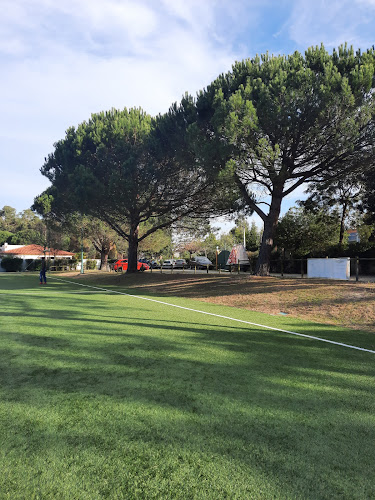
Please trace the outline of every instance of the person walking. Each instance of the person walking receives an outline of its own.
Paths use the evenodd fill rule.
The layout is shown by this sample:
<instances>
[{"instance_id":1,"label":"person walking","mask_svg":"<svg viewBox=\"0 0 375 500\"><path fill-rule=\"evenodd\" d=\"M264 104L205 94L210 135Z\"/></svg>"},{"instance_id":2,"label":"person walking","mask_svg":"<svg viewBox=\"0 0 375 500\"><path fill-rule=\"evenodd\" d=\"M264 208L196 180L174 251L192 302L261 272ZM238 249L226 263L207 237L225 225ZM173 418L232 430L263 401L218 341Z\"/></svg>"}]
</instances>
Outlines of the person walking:
<instances>
[{"instance_id":1,"label":"person walking","mask_svg":"<svg viewBox=\"0 0 375 500\"><path fill-rule=\"evenodd\" d=\"M40 279L40 284L47 284L46 275L46 262L45 257L42 257L41 262Z\"/></svg>"}]
</instances>

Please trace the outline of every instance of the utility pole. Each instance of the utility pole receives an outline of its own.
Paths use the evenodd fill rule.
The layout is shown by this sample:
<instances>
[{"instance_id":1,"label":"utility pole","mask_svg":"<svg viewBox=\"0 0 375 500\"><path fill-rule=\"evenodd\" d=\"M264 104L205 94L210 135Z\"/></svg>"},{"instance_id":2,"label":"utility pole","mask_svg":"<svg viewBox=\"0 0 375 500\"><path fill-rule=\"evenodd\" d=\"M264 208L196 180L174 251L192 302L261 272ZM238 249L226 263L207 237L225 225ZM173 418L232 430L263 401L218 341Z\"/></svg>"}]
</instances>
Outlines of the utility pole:
<instances>
[{"instance_id":1,"label":"utility pole","mask_svg":"<svg viewBox=\"0 0 375 500\"><path fill-rule=\"evenodd\" d=\"M80 274L84 274L83 254L83 217L81 214L81 265Z\"/></svg>"}]
</instances>

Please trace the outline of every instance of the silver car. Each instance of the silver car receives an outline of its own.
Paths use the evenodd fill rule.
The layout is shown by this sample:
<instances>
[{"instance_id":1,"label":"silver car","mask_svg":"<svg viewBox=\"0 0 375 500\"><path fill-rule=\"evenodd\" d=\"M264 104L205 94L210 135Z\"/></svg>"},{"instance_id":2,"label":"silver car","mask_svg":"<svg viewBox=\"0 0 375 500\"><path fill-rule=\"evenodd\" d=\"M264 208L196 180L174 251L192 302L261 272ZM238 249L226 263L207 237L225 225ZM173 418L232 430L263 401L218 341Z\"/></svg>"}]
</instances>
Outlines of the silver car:
<instances>
[{"instance_id":1,"label":"silver car","mask_svg":"<svg viewBox=\"0 0 375 500\"><path fill-rule=\"evenodd\" d=\"M185 259L177 259L174 264L174 268L188 268L188 265Z\"/></svg>"},{"instance_id":2,"label":"silver car","mask_svg":"<svg viewBox=\"0 0 375 500\"><path fill-rule=\"evenodd\" d=\"M173 260L165 260L162 265L162 268L165 269L170 269L174 267L175 261Z\"/></svg>"}]
</instances>

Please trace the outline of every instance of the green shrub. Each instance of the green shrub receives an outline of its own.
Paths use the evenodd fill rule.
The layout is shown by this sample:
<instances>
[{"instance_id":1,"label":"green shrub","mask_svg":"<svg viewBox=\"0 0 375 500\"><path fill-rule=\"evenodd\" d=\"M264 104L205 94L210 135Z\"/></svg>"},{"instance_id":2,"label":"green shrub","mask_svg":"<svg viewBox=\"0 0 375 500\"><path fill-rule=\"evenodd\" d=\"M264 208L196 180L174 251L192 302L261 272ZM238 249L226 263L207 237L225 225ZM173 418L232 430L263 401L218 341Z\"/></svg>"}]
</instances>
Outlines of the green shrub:
<instances>
[{"instance_id":1,"label":"green shrub","mask_svg":"<svg viewBox=\"0 0 375 500\"><path fill-rule=\"evenodd\" d=\"M70 264L70 259L63 258L61 259L55 259L54 261L54 265L57 267L62 267L69 266Z\"/></svg>"},{"instance_id":2,"label":"green shrub","mask_svg":"<svg viewBox=\"0 0 375 500\"><path fill-rule=\"evenodd\" d=\"M68 260L68 264L70 268L70 269L75 270L77 267L78 260L75 258ZM80 260L79 261L80 263Z\"/></svg>"},{"instance_id":3,"label":"green shrub","mask_svg":"<svg viewBox=\"0 0 375 500\"><path fill-rule=\"evenodd\" d=\"M89 260L89 258L86 262L86 269L89 270L95 270L97 266L97 264L95 260Z\"/></svg>"},{"instance_id":4,"label":"green shrub","mask_svg":"<svg viewBox=\"0 0 375 500\"><path fill-rule=\"evenodd\" d=\"M1 262L1 266L8 272L18 272L22 271L23 261L23 259L18 258L6 257L4 258L3 258Z\"/></svg>"},{"instance_id":5,"label":"green shrub","mask_svg":"<svg viewBox=\"0 0 375 500\"><path fill-rule=\"evenodd\" d=\"M26 270L29 271L40 271L41 267L41 259L27 259L25 260L26 266Z\"/></svg>"}]
</instances>

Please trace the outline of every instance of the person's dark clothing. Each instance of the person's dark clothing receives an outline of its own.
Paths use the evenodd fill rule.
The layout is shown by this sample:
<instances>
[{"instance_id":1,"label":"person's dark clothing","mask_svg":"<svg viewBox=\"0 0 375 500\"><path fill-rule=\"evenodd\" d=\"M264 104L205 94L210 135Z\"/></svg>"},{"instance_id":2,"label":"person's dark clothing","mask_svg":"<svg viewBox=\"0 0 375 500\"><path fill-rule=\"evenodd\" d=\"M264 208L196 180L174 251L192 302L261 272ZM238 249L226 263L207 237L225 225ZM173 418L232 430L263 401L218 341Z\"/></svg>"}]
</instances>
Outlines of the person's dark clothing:
<instances>
[{"instance_id":1,"label":"person's dark clothing","mask_svg":"<svg viewBox=\"0 0 375 500\"><path fill-rule=\"evenodd\" d=\"M45 285L47 281L46 278L46 263L45 259L42 259L41 269L40 274L40 284L42 284L44 282Z\"/></svg>"}]
</instances>

